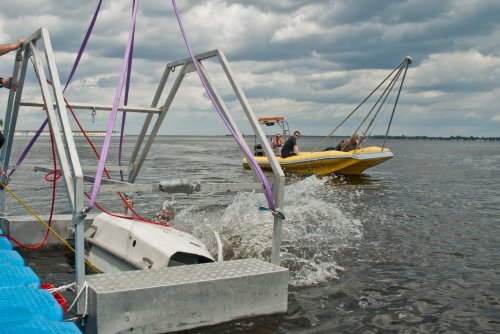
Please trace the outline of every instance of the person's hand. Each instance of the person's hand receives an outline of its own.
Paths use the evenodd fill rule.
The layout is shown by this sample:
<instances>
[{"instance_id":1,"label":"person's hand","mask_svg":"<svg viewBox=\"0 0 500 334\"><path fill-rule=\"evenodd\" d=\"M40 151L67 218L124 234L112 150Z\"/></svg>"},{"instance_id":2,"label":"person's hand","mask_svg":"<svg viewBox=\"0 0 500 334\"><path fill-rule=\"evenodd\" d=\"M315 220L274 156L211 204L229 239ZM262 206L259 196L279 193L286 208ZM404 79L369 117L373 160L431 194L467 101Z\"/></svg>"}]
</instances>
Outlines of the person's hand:
<instances>
[{"instance_id":1,"label":"person's hand","mask_svg":"<svg viewBox=\"0 0 500 334\"><path fill-rule=\"evenodd\" d=\"M3 78L3 80L2 84L5 88L14 90L14 91L16 90L18 86L18 82L16 80L16 82L12 84L12 77L6 77L8 78Z\"/></svg>"},{"instance_id":2,"label":"person's hand","mask_svg":"<svg viewBox=\"0 0 500 334\"><path fill-rule=\"evenodd\" d=\"M15 45L14 49L16 49L22 46L25 41L24 39L19 39L14 42L14 47Z\"/></svg>"}]
</instances>

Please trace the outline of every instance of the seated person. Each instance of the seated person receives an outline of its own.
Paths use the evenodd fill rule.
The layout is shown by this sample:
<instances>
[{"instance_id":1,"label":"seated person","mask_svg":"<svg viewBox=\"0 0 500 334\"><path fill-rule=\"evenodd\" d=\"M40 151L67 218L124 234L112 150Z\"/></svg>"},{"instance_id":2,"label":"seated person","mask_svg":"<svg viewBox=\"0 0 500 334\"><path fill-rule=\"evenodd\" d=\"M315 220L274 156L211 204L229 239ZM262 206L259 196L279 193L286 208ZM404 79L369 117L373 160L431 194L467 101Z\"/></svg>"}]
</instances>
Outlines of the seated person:
<instances>
[{"instance_id":1,"label":"seated person","mask_svg":"<svg viewBox=\"0 0 500 334\"><path fill-rule=\"evenodd\" d=\"M272 142L271 142L273 150L274 150L275 154L280 155L281 153L281 149L283 145L283 142L281 134L277 133L275 137L273 137Z\"/></svg>"},{"instance_id":2,"label":"seated person","mask_svg":"<svg viewBox=\"0 0 500 334\"><path fill-rule=\"evenodd\" d=\"M282 149L281 152L281 156L282 158L286 158L292 156L296 156L300 154L299 149L297 143L297 139L299 139L301 135L299 131L295 131L293 136L290 136L284 144Z\"/></svg>"},{"instance_id":3,"label":"seated person","mask_svg":"<svg viewBox=\"0 0 500 334\"><path fill-rule=\"evenodd\" d=\"M351 140L345 140L342 144L342 141L338 146L340 145L340 151L346 152L362 148L361 144L359 142L357 133L354 133L350 139Z\"/></svg>"}]
</instances>

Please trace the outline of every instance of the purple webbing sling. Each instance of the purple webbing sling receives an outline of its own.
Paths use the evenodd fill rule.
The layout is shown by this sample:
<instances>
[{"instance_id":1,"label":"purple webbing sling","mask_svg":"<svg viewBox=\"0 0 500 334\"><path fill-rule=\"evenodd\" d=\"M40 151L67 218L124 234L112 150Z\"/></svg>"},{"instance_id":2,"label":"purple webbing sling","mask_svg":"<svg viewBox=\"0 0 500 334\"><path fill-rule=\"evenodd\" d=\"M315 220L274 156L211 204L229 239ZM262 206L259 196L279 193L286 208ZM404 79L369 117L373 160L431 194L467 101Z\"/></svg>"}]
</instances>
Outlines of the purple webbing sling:
<instances>
[{"instance_id":1,"label":"purple webbing sling","mask_svg":"<svg viewBox=\"0 0 500 334\"><path fill-rule=\"evenodd\" d=\"M129 36L122 64L121 72L117 89L107 130L102 149L93 187L89 203L85 209L88 213L94 206L99 189L106 160L109 149L109 146L114 125L122 92L128 66L129 56L131 51L136 19L137 15L138 1L134 0L133 7L133 13L129 32Z\"/></svg>"},{"instance_id":2,"label":"purple webbing sling","mask_svg":"<svg viewBox=\"0 0 500 334\"><path fill-rule=\"evenodd\" d=\"M126 83L124 101L124 106L128 105L128 100L130 84L130 80L132 65L133 55L133 51L135 36L135 24L134 29L132 37L132 41L131 50L129 55L127 71ZM118 161L119 166L121 166L122 155L123 145L123 141L125 134L126 113L125 110L122 114L122 119L120 131L121 131L120 136L119 144ZM121 181L124 181L123 172L120 168L120 177Z\"/></svg>"},{"instance_id":3,"label":"purple webbing sling","mask_svg":"<svg viewBox=\"0 0 500 334\"><path fill-rule=\"evenodd\" d=\"M247 147L238 136L230 123L219 108L204 79L199 68L198 63L191 49L179 14L177 8L175 0L172 0L174 11L186 46L199 77L204 87L207 94L210 98L212 103L228 129L231 133L244 153L248 162L254 166L257 173L263 184L265 191L265 195L267 199L269 210L274 213L276 209L270 185L262 170Z\"/></svg>"},{"instance_id":4,"label":"purple webbing sling","mask_svg":"<svg viewBox=\"0 0 500 334\"><path fill-rule=\"evenodd\" d=\"M79 64L81 57L86 47L89 38L91 34L97 18L103 0L100 0L96 9L92 20L90 24L81 46L78 54L76 58L69 76L64 87L63 92L64 93L69 84L73 77ZM42 132L45 128L48 123L48 118L46 118L19 158L16 163L17 167L21 164ZM9 172L9 177L15 172L15 168Z\"/></svg>"}]
</instances>

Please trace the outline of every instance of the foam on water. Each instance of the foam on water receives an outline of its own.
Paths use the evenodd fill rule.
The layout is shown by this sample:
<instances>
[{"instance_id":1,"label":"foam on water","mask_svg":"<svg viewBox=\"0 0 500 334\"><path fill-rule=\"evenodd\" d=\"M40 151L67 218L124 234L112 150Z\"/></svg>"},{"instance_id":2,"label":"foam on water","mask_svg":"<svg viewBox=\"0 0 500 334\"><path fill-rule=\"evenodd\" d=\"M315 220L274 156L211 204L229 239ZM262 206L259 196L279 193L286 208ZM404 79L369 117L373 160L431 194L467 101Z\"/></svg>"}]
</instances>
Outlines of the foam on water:
<instances>
[{"instance_id":1,"label":"foam on water","mask_svg":"<svg viewBox=\"0 0 500 334\"><path fill-rule=\"evenodd\" d=\"M283 223L283 239L281 251L282 265L290 269L290 283L295 286L312 285L336 277L337 272L343 268L335 262L340 250L355 247L362 236L360 221L352 218L330 199L344 194L328 183L328 178L322 179L312 176L285 187L285 198L284 211L286 219ZM223 239L228 242L232 250L229 254L231 258L245 258L252 257L270 260L272 246L273 216L268 212L259 211L257 207L266 205L265 196L261 193L238 193L232 203L226 208L200 210L195 208L184 210L176 217L176 225L192 233L203 241L212 252L216 247L215 239L210 229L217 231Z\"/></svg>"}]
</instances>

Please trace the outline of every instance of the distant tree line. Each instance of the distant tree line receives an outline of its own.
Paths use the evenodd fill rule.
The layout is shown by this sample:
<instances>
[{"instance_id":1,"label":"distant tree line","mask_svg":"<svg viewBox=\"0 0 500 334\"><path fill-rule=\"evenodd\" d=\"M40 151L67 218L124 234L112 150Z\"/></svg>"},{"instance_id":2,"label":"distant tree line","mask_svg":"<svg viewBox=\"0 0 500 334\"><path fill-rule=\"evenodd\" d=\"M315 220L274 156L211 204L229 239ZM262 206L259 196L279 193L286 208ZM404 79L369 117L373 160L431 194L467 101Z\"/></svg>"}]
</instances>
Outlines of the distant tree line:
<instances>
[{"instance_id":1,"label":"distant tree line","mask_svg":"<svg viewBox=\"0 0 500 334\"><path fill-rule=\"evenodd\" d=\"M395 139L418 140L443 140L466 141L500 141L500 137L486 137L464 136L451 136L447 137L427 136L409 136L401 135L399 136L388 136L387 139ZM382 139L386 136L382 135L375 135L369 137L371 138L378 139Z\"/></svg>"}]
</instances>

